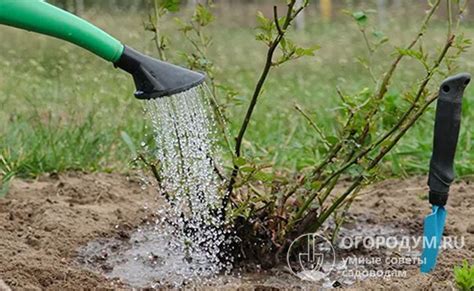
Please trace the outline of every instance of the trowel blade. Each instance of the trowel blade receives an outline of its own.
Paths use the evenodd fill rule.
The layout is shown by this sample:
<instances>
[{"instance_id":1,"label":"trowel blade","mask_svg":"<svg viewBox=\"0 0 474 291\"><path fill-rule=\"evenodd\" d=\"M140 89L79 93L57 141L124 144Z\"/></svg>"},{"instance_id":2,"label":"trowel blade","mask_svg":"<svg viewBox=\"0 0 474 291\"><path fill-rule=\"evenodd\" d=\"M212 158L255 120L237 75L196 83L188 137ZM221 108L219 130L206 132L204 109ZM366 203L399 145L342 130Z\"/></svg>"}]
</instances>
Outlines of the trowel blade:
<instances>
[{"instance_id":1,"label":"trowel blade","mask_svg":"<svg viewBox=\"0 0 474 291\"><path fill-rule=\"evenodd\" d=\"M444 227L446 219L446 211L444 207L438 206L432 206L432 214L426 216L424 220L423 243L423 250L421 258L421 267L420 269L422 273L428 273L432 271L436 265L437 257L441 243L442 235L444 231Z\"/></svg>"}]
</instances>

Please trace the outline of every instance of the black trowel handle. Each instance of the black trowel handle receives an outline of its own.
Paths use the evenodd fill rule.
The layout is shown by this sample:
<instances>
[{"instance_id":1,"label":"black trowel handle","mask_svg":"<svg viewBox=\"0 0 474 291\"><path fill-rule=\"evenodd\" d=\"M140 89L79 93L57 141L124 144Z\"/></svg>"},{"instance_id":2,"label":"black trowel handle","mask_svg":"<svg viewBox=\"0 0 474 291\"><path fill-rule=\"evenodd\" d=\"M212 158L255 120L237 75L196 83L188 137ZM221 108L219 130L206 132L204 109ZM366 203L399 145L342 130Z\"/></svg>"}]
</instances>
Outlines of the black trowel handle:
<instances>
[{"instance_id":1,"label":"black trowel handle","mask_svg":"<svg viewBox=\"0 0 474 291\"><path fill-rule=\"evenodd\" d=\"M430 189L429 200L432 205L443 206L447 203L450 186L454 179L454 159L459 135L461 119L463 93L471 78L469 74L464 73L453 76L445 80L442 84L439 93L439 98L437 104L434 133L433 152L430 164L430 170L428 184Z\"/></svg>"}]
</instances>

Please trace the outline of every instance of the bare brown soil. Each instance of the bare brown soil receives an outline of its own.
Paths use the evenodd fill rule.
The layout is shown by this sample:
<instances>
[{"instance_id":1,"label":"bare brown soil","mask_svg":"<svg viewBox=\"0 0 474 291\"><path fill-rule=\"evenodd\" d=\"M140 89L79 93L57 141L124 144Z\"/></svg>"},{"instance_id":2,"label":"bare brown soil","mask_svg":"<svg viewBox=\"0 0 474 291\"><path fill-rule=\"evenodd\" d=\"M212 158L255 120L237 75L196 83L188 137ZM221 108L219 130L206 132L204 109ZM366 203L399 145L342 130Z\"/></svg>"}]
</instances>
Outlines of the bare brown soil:
<instances>
[{"instance_id":1,"label":"bare brown soil","mask_svg":"<svg viewBox=\"0 0 474 291\"><path fill-rule=\"evenodd\" d=\"M89 241L103 237L127 237L134 228L148 220L149 215L143 206L154 199L154 194L141 189L137 178L116 174L96 174L69 173L58 175L47 175L35 180L14 180L6 197L0 199L0 291L8 287L15 289L75 289L128 287L115 280L110 280L79 265L77 258L77 250ZM464 180L454 185L447 210L448 214L445 235L465 236L465 246L460 250L445 250L440 257L435 272L429 275L420 275L417 266L407 266L407 278L371 279L355 283L350 289L375 289L388 288L394 290L431 289L452 290L453 285L452 268L466 259L474 259L474 184ZM388 180L365 191L355 203L351 211L354 217L360 216L369 217L370 221L363 222L372 225L391 224L417 234L422 232L422 218L430 212L428 202L422 198L427 191L424 178L415 178L404 181ZM298 279L289 274L270 274L264 273L239 279L224 278L213 286L225 285L226 289L287 289L291 287L311 288L311 284L300 283Z\"/></svg>"},{"instance_id":2,"label":"bare brown soil","mask_svg":"<svg viewBox=\"0 0 474 291\"><path fill-rule=\"evenodd\" d=\"M14 180L6 197L0 200L0 277L11 288L57 289L72 288L114 287L113 283L106 280L101 276L78 266L74 260L77 248L94 238L104 236L123 235L139 224L146 215L143 209L145 202L153 199L151 194L141 190L138 181L118 174L95 174L70 173L63 175L44 176L34 181Z\"/></svg>"},{"instance_id":3,"label":"bare brown soil","mask_svg":"<svg viewBox=\"0 0 474 291\"><path fill-rule=\"evenodd\" d=\"M393 290L451 290L455 289L453 274L453 266L460 265L465 258L472 264L474 255L474 183L469 181L460 181L453 186L446 209L448 213L444 235L458 237L465 236L465 246L460 249L449 249L443 250L439 257L436 269L428 275L421 274L417 266L406 267L408 277L400 278L390 278L386 280L368 280L354 286L361 289L380 289L384 287ZM427 200L424 199L427 193L426 178L416 178L403 181L394 181L388 180L373 187L362 195L352 211L354 213L368 213L377 219L376 224L382 224L394 222L402 228L406 228L412 233L420 235L423 229L422 217L426 216L431 211Z\"/></svg>"}]
</instances>

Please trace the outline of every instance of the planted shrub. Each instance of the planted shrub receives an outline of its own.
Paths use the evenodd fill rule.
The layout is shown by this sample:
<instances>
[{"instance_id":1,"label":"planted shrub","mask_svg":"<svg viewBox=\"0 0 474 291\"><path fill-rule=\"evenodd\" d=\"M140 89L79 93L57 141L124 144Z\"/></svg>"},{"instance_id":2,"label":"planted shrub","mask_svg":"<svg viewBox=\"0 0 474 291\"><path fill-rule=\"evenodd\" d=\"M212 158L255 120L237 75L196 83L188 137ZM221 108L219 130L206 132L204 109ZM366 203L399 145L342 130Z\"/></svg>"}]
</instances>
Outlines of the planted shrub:
<instances>
[{"instance_id":1,"label":"planted shrub","mask_svg":"<svg viewBox=\"0 0 474 291\"><path fill-rule=\"evenodd\" d=\"M373 82L360 92L351 93L337 88L339 104L334 113L334 131L318 126L318 120L306 109L296 104L294 114L299 114L311 127L318 138L314 148L322 158L318 163L297 173L289 173L270 164L262 163L246 154L244 140L260 98L265 98L264 90L273 70L284 70L285 65L297 59L315 56L320 46L316 44L305 47L298 44L290 38L295 18L310 5L310 1L287 0L284 12L274 5L272 18L257 12L256 40L266 46L265 62L257 79L238 132L230 132L226 125L229 119L225 111L234 101L236 90L224 77L215 73L218 69L207 50L212 44L212 38L206 34L206 28L214 21L212 1L197 5L190 20L178 20L179 28L194 50L192 54L183 53L188 64L193 69L206 72L209 78L210 101L224 140L224 148L229 151L229 172L221 175L226 187L222 194L222 210L228 227L233 229L240 239L240 244L235 250L239 258L258 262L267 268L274 265L296 237L306 233L317 232L331 217L336 225L330 229L334 238L351 205L363 188L377 180L381 176L384 159L407 133L427 111L437 98L437 80L451 74L456 68L456 61L471 43L460 34L455 36L459 22L452 23L453 5L458 9L456 16L461 16L465 10L465 4L447 0L446 40L440 47L425 47L422 42L441 4L441 0L428 1L429 9L409 43L395 46L383 71L373 67L373 56L380 48L388 45L390 39L379 31L370 26L369 12L359 11L346 11L356 24L367 50L366 55L357 60L369 73ZM158 17L177 8L163 0L154 2L154 17L150 17L150 30L154 32L158 50L162 56L168 45L163 36L158 35L156 22ZM414 79L403 83L403 91L393 95L390 91L403 62L406 67L421 67ZM148 166L154 163L145 162Z\"/></svg>"}]
</instances>

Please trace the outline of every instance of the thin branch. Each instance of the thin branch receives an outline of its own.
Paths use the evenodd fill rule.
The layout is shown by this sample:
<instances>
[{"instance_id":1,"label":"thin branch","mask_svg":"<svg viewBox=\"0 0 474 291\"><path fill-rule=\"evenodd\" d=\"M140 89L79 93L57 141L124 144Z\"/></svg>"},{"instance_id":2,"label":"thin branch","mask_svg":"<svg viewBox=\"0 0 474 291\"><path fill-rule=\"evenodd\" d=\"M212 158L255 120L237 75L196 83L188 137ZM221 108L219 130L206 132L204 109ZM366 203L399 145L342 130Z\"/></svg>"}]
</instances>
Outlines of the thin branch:
<instances>
[{"instance_id":1,"label":"thin branch","mask_svg":"<svg viewBox=\"0 0 474 291\"><path fill-rule=\"evenodd\" d=\"M313 171L311 177L313 181L319 179L323 171L326 167L328 165L336 158L343 147L347 141L348 140L350 139L353 134L350 130L348 133L347 131L352 123L354 116L354 110L351 109L349 115L349 116L342 130L342 132L347 132L347 134L344 138L340 139L340 141L334 145L331 149L330 153L326 157ZM341 94L341 98L343 98Z\"/></svg>"},{"instance_id":2,"label":"thin branch","mask_svg":"<svg viewBox=\"0 0 474 291\"><path fill-rule=\"evenodd\" d=\"M318 134L321 138L324 144L329 148L331 147L331 145L320 128L317 125L306 112L305 113L303 109L301 109L299 105L295 104L294 108L306 119L311 126Z\"/></svg>"},{"instance_id":3,"label":"thin branch","mask_svg":"<svg viewBox=\"0 0 474 291\"><path fill-rule=\"evenodd\" d=\"M369 54L373 54L375 50L374 50L370 44L370 42L367 36L366 32L364 28L360 28L360 30L363 36L364 41L369 52Z\"/></svg>"},{"instance_id":4,"label":"thin branch","mask_svg":"<svg viewBox=\"0 0 474 291\"><path fill-rule=\"evenodd\" d=\"M385 95L388 90L389 85L391 79L399 64L405 55L400 52L397 57L391 65L389 69L385 74L376 96L375 95L375 100L381 100ZM440 4L441 0L437 0L433 5L423 21L421 26L417 35L413 40L406 48L406 50L412 49L424 34L427 28L427 26L435 12L438 8ZM367 118L368 122L367 122L360 139L358 143L363 143L370 129L370 125L373 117L378 113L378 107L375 107L372 111L368 113Z\"/></svg>"},{"instance_id":5,"label":"thin branch","mask_svg":"<svg viewBox=\"0 0 474 291\"><path fill-rule=\"evenodd\" d=\"M286 17L280 31L278 31L267 52L266 61L263 70L257 83L244 119L238 135L236 139L235 152L236 157L241 157L241 150L243 139L249 124L258 99L261 93L264 84L272 67L273 60L273 56L277 48L284 37L289 26L294 19L307 5L301 6L297 11L293 12L296 0L291 0L288 4ZM227 192L224 196L222 207L224 211L232 194L233 188L238 174L239 166L234 165L227 189Z\"/></svg>"},{"instance_id":6,"label":"thin branch","mask_svg":"<svg viewBox=\"0 0 474 291\"><path fill-rule=\"evenodd\" d=\"M459 5L459 7L457 15L456 28L455 26L456 31L457 31L460 25L460 23L464 13L468 7L468 0L465 0L462 6L461 7L461 3L457 4Z\"/></svg>"},{"instance_id":7,"label":"thin branch","mask_svg":"<svg viewBox=\"0 0 474 291\"><path fill-rule=\"evenodd\" d=\"M421 109L417 111L415 115L411 118L409 122L399 133L391 142L387 147L383 148L377 156L370 164L365 171L369 171L378 165L378 164L385 156L398 142L406 133L421 116L425 113L427 109L438 97L438 95L434 95L425 103ZM318 219L317 223L315 224L315 228L321 226L324 222L335 209L342 203L343 203L347 196L348 196L355 191L361 186L360 184L365 177L363 174L358 176L348 189L340 196L336 200L327 210L322 213Z\"/></svg>"},{"instance_id":8,"label":"thin branch","mask_svg":"<svg viewBox=\"0 0 474 291\"><path fill-rule=\"evenodd\" d=\"M283 34L283 32L281 28L279 23L278 10L277 6L275 6L277 5L273 6L274 18L275 25L279 34Z\"/></svg>"},{"instance_id":9,"label":"thin branch","mask_svg":"<svg viewBox=\"0 0 474 291\"><path fill-rule=\"evenodd\" d=\"M161 60L166 61L166 55L164 49L164 45L161 40L162 40L159 29L160 12L159 9L160 5L158 1L159 0L154 0L153 5L153 9L155 16L155 22L152 21L152 17L150 17L150 23L153 27L154 37L155 46L156 46L159 56Z\"/></svg>"},{"instance_id":10,"label":"thin branch","mask_svg":"<svg viewBox=\"0 0 474 291\"><path fill-rule=\"evenodd\" d=\"M400 129L416 108L421 97L425 89L432 77L434 73L438 68L445 57L449 49L453 45L454 36L452 36L446 43L443 49L431 69L418 88L417 94L414 101L410 107L392 128L375 142L355 156L352 159L330 175L320 186L318 191L315 191L304 203L293 219L296 221L300 219L321 190L331 183L332 180L337 177L353 165L359 163L359 161L387 140Z\"/></svg>"},{"instance_id":11,"label":"thin branch","mask_svg":"<svg viewBox=\"0 0 474 291\"><path fill-rule=\"evenodd\" d=\"M378 92L375 96L375 100L379 100L383 98L388 89L388 85L393 75L404 56L400 53L392 63L384 77L380 86ZM341 139L339 143L335 144L331 150L330 154L317 166L313 172L313 179L319 179L320 175L324 169L340 152L346 139ZM418 33L412 41L406 48L407 49L413 48L422 36L423 36L428 24L438 7L441 0L437 0L423 21ZM368 113L367 119L368 121L359 139L359 144L364 140L369 131L370 122L379 109L377 108ZM354 116L355 112L351 112L350 117L344 129L348 128L352 119ZM327 185L331 179L340 174L336 172L332 177L328 178L327 182L323 182L323 185ZM342 93L338 89L338 94L344 104L346 101ZM342 170L345 171L350 165L349 165ZM355 163L358 159L357 157L354 159Z\"/></svg>"},{"instance_id":12,"label":"thin branch","mask_svg":"<svg viewBox=\"0 0 474 291\"><path fill-rule=\"evenodd\" d=\"M448 38L451 37L452 31L452 2L451 0L447 0L447 10L448 28Z\"/></svg>"},{"instance_id":13,"label":"thin branch","mask_svg":"<svg viewBox=\"0 0 474 291\"><path fill-rule=\"evenodd\" d=\"M149 163L143 155L144 154L138 154L137 158L139 159L147 166L151 169L153 175L159 184L161 188L161 184L162 180L158 172L156 165L154 164Z\"/></svg>"}]
</instances>

